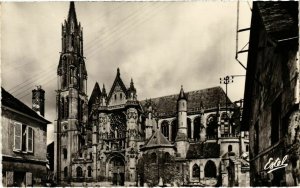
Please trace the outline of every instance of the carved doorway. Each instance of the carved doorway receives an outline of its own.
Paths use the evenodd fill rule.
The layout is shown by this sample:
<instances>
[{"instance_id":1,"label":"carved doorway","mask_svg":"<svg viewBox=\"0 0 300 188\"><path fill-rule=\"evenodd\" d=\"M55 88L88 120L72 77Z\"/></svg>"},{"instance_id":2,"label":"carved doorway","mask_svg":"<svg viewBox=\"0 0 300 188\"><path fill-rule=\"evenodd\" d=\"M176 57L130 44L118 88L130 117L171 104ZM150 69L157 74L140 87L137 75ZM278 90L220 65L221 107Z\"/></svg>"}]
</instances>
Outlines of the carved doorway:
<instances>
[{"instance_id":1,"label":"carved doorway","mask_svg":"<svg viewBox=\"0 0 300 188\"><path fill-rule=\"evenodd\" d=\"M124 174L125 170L125 166L124 161L120 156L114 156L110 161L110 169L112 176L112 184L116 186L124 186L125 178Z\"/></svg>"}]
</instances>

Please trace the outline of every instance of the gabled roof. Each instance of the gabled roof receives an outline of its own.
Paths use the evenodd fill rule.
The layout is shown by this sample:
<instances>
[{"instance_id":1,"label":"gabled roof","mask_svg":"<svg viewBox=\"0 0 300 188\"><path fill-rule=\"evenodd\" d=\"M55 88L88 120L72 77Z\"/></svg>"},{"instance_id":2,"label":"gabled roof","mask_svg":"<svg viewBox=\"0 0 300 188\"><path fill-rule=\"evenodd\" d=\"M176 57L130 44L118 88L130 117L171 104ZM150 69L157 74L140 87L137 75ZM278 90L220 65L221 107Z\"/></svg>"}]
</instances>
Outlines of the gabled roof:
<instances>
[{"instance_id":1,"label":"gabled roof","mask_svg":"<svg viewBox=\"0 0 300 188\"><path fill-rule=\"evenodd\" d=\"M142 149L143 150L148 149L146 148L150 148L167 147L173 147L175 146L171 144L166 137L162 134L160 130L156 130L156 132L151 136L149 140L146 144Z\"/></svg>"},{"instance_id":2,"label":"gabled roof","mask_svg":"<svg viewBox=\"0 0 300 188\"><path fill-rule=\"evenodd\" d=\"M191 143L187 152L187 159L192 159L209 158L216 158L220 157L220 145L217 143L211 143L201 142L199 143Z\"/></svg>"},{"instance_id":3,"label":"gabled roof","mask_svg":"<svg viewBox=\"0 0 300 188\"><path fill-rule=\"evenodd\" d=\"M109 93L108 97L108 101L110 101L112 95L117 85L119 85L124 93L127 95L127 90L125 85L122 80L120 76L120 71L118 67L117 72L117 74L113 84Z\"/></svg>"},{"instance_id":4,"label":"gabled roof","mask_svg":"<svg viewBox=\"0 0 300 188\"><path fill-rule=\"evenodd\" d=\"M264 26L267 32L272 38L277 40L289 38L298 36L298 2L271 2L264 1L260 2L254 2L254 4L256 4Z\"/></svg>"},{"instance_id":5,"label":"gabled roof","mask_svg":"<svg viewBox=\"0 0 300 188\"><path fill-rule=\"evenodd\" d=\"M1 102L2 107L7 107L20 112L27 115L39 120L45 123L49 124L52 123L41 116L39 115L32 109L19 100L9 93L2 87L1 88L1 97L2 95Z\"/></svg>"},{"instance_id":6,"label":"gabled roof","mask_svg":"<svg viewBox=\"0 0 300 188\"><path fill-rule=\"evenodd\" d=\"M214 87L210 88L199 90L188 92L184 94L186 94L188 99L187 102L187 109L188 113L200 113L201 109L201 107L203 108L204 106L204 110L213 108L217 108L219 103L220 103L220 107L225 107L226 105L226 95L222 88L220 87ZM144 110L146 109L146 103L150 101L155 108L159 117L171 117L176 116L177 112L177 100L179 96L179 94L175 94L173 95L165 96L149 100L145 100L141 101L141 104ZM233 104L232 103L228 97L227 96L227 100L228 104Z\"/></svg>"},{"instance_id":7,"label":"gabled roof","mask_svg":"<svg viewBox=\"0 0 300 188\"><path fill-rule=\"evenodd\" d=\"M93 104L94 104L97 97L100 97L101 93L101 92L98 82L96 82L94 87L92 93L88 102L88 105L89 113L91 109Z\"/></svg>"}]
</instances>

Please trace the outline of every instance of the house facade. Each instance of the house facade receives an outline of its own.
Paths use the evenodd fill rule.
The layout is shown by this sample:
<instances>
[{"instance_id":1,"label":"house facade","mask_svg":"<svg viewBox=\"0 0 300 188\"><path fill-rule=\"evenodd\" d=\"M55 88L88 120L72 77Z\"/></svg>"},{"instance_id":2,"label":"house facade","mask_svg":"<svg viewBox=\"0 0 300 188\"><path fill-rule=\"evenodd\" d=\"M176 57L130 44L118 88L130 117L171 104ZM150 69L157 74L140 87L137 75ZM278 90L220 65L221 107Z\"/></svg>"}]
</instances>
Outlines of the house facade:
<instances>
[{"instance_id":1,"label":"house facade","mask_svg":"<svg viewBox=\"0 0 300 188\"><path fill-rule=\"evenodd\" d=\"M299 158L300 151L299 142L300 129L299 124L299 52L298 2L254 2L253 5L250 36L249 47L245 92L245 99L242 129L249 131L250 137L250 150L251 186L299 186L299 180L300 176L299 171L300 167ZM277 159L286 164L280 168L272 170L269 165Z\"/></svg>"},{"instance_id":2,"label":"house facade","mask_svg":"<svg viewBox=\"0 0 300 188\"><path fill-rule=\"evenodd\" d=\"M2 141L1 139L2 147L2 186L13 186L17 187L22 186L42 186L42 180L47 173L46 168L47 158L46 160L47 136L47 126L50 122L43 117L44 109L44 91L39 87L33 91L33 109L30 108L14 97L4 89L2 87L1 94L2 97L1 102L1 106L2 114L1 112Z\"/></svg>"}]
</instances>

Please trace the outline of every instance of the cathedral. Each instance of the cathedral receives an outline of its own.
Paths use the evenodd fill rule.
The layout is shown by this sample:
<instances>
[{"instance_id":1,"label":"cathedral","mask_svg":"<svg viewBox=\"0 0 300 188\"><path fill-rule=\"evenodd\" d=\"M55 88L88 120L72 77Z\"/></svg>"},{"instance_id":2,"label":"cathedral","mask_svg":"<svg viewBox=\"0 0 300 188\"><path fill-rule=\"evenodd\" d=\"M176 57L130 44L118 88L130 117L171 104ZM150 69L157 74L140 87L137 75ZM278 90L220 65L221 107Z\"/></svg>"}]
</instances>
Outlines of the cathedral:
<instances>
[{"instance_id":1,"label":"cathedral","mask_svg":"<svg viewBox=\"0 0 300 188\"><path fill-rule=\"evenodd\" d=\"M77 19L74 2L71 2L67 19L62 26L62 49L57 70L58 85L56 98L57 116L54 125L54 151L55 155L54 164L55 179L58 185L63 186L213 186L249 186L249 160L248 153L249 147L248 132L240 132L240 123L242 107L242 101L232 103L220 86L188 92L184 92L182 85L177 94L146 100L138 100L137 95L137 90L132 79L129 86L125 85L121 78L121 71L117 68L116 77L110 89L107 93L105 86L100 87L97 82L89 98L87 94L87 80L88 76L83 53L83 30Z\"/></svg>"}]
</instances>

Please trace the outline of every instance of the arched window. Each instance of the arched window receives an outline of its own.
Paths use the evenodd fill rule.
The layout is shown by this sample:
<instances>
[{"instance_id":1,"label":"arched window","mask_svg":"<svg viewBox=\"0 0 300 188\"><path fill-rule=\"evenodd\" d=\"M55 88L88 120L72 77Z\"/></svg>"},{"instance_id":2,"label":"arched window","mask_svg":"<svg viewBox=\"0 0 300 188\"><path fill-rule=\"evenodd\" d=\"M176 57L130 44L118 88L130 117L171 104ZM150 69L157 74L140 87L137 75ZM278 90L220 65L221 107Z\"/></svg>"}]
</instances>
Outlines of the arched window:
<instances>
[{"instance_id":1,"label":"arched window","mask_svg":"<svg viewBox=\"0 0 300 188\"><path fill-rule=\"evenodd\" d=\"M117 99L117 95L115 93L114 98L116 101Z\"/></svg>"},{"instance_id":2,"label":"arched window","mask_svg":"<svg viewBox=\"0 0 300 188\"><path fill-rule=\"evenodd\" d=\"M200 178L200 167L196 164L194 164L192 170L192 177L195 178Z\"/></svg>"},{"instance_id":3,"label":"arched window","mask_svg":"<svg viewBox=\"0 0 300 188\"><path fill-rule=\"evenodd\" d=\"M91 166L88 166L88 177L92 177L92 170Z\"/></svg>"},{"instance_id":4,"label":"arched window","mask_svg":"<svg viewBox=\"0 0 300 188\"><path fill-rule=\"evenodd\" d=\"M196 117L194 121L194 140L196 141L200 139L200 135L201 123L201 118L200 117Z\"/></svg>"},{"instance_id":5,"label":"arched window","mask_svg":"<svg viewBox=\"0 0 300 188\"><path fill-rule=\"evenodd\" d=\"M189 118L187 118L187 128L188 138L191 139L192 132L191 131L191 119Z\"/></svg>"},{"instance_id":6,"label":"arched window","mask_svg":"<svg viewBox=\"0 0 300 188\"><path fill-rule=\"evenodd\" d=\"M163 121L161 124L161 131L164 136L168 138L169 136L169 126L168 121Z\"/></svg>"},{"instance_id":7,"label":"arched window","mask_svg":"<svg viewBox=\"0 0 300 188\"><path fill-rule=\"evenodd\" d=\"M221 136L222 134L225 135L230 134L230 130L229 125L230 127L229 122L229 118L227 113L222 113L221 118Z\"/></svg>"},{"instance_id":8,"label":"arched window","mask_svg":"<svg viewBox=\"0 0 300 188\"><path fill-rule=\"evenodd\" d=\"M151 160L150 158L151 162L152 163L156 163L157 159L157 157L156 153L152 153L151 156Z\"/></svg>"},{"instance_id":9,"label":"arched window","mask_svg":"<svg viewBox=\"0 0 300 188\"><path fill-rule=\"evenodd\" d=\"M216 166L214 162L210 160L206 163L204 170L205 177L214 178L216 178Z\"/></svg>"},{"instance_id":10,"label":"arched window","mask_svg":"<svg viewBox=\"0 0 300 188\"><path fill-rule=\"evenodd\" d=\"M210 115L209 117L208 115L207 122L206 134L208 139L216 138L217 136L217 130L218 126L217 123L217 119L215 115Z\"/></svg>"},{"instance_id":11,"label":"arched window","mask_svg":"<svg viewBox=\"0 0 300 188\"><path fill-rule=\"evenodd\" d=\"M83 176L82 172L82 168L78 166L76 169L76 173L77 177L82 177Z\"/></svg>"},{"instance_id":12,"label":"arched window","mask_svg":"<svg viewBox=\"0 0 300 188\"><path fill-rule=\"evenodd\" d=\"M65 167L64 170L64 177L66 178L68 175L68 167Z\"/></svg>"},{"instance_id":13,"label":"arched window","mask_svg":"<svg viewBox=\"0 0 300 188\"><path fill-rule=\"evenodd\" d=\"M232 150L232 145L228 145L228 152L231 152Z\"/></svg>"},{"instance_id":14,"label":"arched window","mask_svg":"<svg viewBox=\"0 0 300 188\"><path fill-rule=\"evenodd\" d=\"M249 152L249 145L246 145L246 152Z\"/></svg>"},{"instance_id":15,"label":"arched window","mask_svg":"<svg viewBox=\"0 0 300 188\"><path fill-rule=\"evenodd\" d=\"M171 125L172 133L171 137L171 141L175 141L177 135L178 129L178 123L177 119L176 119L172 121Z\"/></svg>"},{"instance_id":16,"label":"arched window","mask_svg":"<svg viewBox=\"0 0 300 188\"><path fill-rule=\"evenodd\" d=\"M120 93L120 98L122 101L122 93Z\"/></svg>"},{"instance_id":17,"label":"arched window","mask_svg":"<svg viewBox=\"0 0 300 188\"><path fill-rule=\"evenodd\" d=\"M66 159L67 159L67 149L65 147L63 150L63 158Z\"/></svg>"}]
</instances>

